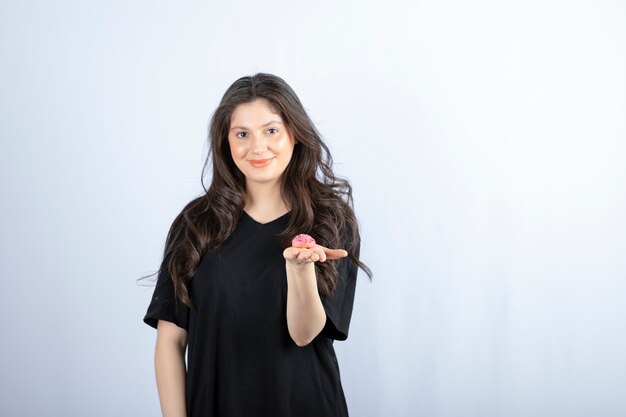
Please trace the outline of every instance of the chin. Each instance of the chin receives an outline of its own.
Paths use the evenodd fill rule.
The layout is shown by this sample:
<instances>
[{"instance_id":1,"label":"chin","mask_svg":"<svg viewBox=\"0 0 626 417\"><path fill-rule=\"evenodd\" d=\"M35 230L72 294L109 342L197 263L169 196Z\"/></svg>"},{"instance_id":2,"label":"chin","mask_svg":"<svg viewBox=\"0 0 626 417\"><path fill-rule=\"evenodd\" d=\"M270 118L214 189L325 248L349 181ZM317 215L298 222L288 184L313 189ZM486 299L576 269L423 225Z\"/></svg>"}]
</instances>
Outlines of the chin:
<instances>
[{"instance_id":1,"label":"chin","mask_svg":"<svg viewBox=\"0 0 626 417\"><path fill-rule=\"evenodd\" d=\"M270 175L265 176L253 175L249 175L251 176L246 176L247 181L258 183L264 183L275 182L280 180L280 176Z\"/></svg>"}]
</instances>

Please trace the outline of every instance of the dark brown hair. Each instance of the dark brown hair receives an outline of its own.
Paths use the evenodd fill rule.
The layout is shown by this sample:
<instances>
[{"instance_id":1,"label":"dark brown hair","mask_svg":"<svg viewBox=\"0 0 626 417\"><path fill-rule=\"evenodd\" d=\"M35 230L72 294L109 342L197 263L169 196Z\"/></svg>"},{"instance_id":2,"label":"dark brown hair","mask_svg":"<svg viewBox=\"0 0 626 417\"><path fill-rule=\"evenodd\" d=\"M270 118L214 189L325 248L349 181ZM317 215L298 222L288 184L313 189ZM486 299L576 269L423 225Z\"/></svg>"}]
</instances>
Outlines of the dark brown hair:
<instances>
[{"instance_id":1,"label":"dark brown hair","mask_svg":"<svg viewBox=\"0 0 626 417\"><path fill-rule=\"evenodd\" d=\"M212 162L212 179L208 191L201 179L205 193L188 203L173 222L167 236L162 264L159 273L165 268L173 280L176 298L195 310L194 302L190 298L186 282L193 277L204 254L209 250L219 247L233 232L243 211L245 200L245 178L232 159L228 138L232 113L239 104L251 102L258 98L266 98L274 112L278 113L296 143L291 159L281 179L281 195L290 212L288 227L277 235L283 249L291 245L291 240L296 234L304 233L312 235L320 245L331 248L341 248L346 250L350 259L372 279L372 271L354 255L356 244L360 239L359 227L353 209L352 188L348 181L335 176L332 169L332 158L328 148L310 119L296 94L282 78L265 72L239 78L227 89L212 117L209 126L209 152L202 171L203 178L210 158ZM325 295L331 294L336 284L338 275L337 263L332 260L315 263L319 292ZM349 247L342 247L347 240Z\"/></svg>"}]
</instances>

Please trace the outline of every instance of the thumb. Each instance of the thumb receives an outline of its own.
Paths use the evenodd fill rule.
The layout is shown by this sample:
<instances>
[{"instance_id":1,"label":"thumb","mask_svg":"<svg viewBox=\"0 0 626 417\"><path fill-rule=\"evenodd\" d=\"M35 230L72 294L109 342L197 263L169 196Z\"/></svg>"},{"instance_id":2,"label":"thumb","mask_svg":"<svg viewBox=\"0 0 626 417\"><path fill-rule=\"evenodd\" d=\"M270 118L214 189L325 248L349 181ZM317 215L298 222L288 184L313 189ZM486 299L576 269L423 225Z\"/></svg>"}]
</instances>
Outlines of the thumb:
<instances>
[{"instance_id":1,"label":"thumb","mask_svg":"<svg viewBox=\"0 0 626 417\"><path fill-rule=\"evenodd\" d=\"M348 252L346 250L342 249L325 249L328 258L335 259L342 258L348 256Z\"/></svg>"}]
</instances>

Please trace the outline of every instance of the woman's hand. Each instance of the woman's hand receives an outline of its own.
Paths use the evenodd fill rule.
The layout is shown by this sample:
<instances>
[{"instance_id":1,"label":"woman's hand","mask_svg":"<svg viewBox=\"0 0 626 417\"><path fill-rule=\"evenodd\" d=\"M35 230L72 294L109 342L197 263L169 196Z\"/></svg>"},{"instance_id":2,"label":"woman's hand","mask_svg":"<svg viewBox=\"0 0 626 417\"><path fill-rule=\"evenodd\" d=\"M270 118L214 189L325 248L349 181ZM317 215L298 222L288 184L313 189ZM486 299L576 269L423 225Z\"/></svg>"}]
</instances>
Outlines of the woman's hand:
<instances>
[{"instance_id":1,"label":"woman's hand","mask_svg":"<svg viewBox=\"0 0 626 417\"><path fill-rule=\"evenodd\" d=\"M287 300L286 307L287 325L289 334L298 347L303 347L309 344L324 328L327 318L324 307L321 300L316 277L317 273L314 267L316 261L324 262L328 259L339 259L348 255L347 251L340 249L330 249L313 243L307 238L310 248L306 248L294 246L288 247L282 252L286 261L285 265L287 281Z\"/></svg>"},{"instance_id":2,"label":"woman's hand","mask_svg":"<svg viewBox=\"0 0 626 417\"><path fill-rule=\"evenodd\" d=\"M299 265L311 263L318 261L320 262L324 262L328 259L339 259L348 255L348 252L342 249L332 249L324 247L320 245L316 245L312 248L305 248L289 247L284 250L283 255L287 262L293 264L299 264Z\"/></svg>"}]
</instances>

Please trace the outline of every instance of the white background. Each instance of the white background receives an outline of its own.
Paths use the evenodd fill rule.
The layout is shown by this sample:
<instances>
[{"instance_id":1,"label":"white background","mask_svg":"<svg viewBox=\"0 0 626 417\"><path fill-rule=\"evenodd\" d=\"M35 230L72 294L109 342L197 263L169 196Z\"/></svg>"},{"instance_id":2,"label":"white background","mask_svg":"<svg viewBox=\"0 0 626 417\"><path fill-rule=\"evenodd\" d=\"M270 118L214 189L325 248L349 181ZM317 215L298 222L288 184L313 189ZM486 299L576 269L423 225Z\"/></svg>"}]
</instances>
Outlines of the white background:
<instances>
[{"instance_id":1,"label":"white background","mask_svg":"<svg viewBox=\"0 0 626 417\"><path fill-rule=\"evenodd\" d=\"M363 240L361 257L375 272L372 284L361 270L349 340L335 343L351 416L489 416L626 416L626 217L626 5L617 1L459 1L316 2L68 1L3 1L0 10L0 75L1 275L0 414L4 416L160 416L153 364L155 330L141 322L154 288L137 285L136 278L157 270L167 230L182 207L201 192L200 173L206 155L207 122L226 88L239 77L261 71L280 75L294 88L333 152L336 173L351 180Z\"/></svg>"}]
</instances>

